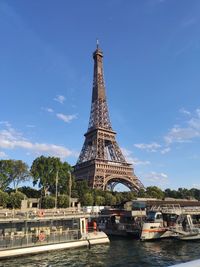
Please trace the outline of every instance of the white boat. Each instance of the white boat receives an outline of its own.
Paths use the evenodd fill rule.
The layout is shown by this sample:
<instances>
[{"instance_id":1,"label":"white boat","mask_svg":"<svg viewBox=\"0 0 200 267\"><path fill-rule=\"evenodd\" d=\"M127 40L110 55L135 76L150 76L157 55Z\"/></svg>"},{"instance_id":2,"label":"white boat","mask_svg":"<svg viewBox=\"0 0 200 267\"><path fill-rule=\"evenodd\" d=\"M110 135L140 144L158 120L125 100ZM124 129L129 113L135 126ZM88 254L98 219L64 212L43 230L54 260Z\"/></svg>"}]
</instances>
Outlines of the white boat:
<instances>
[{"instance_id":1,"label":"white boat","mask_svg":"<svg viewBox=\"0 0 200 267\"><path fill-rule=\"evenodd\" d=\"M171 231L177 234L176 237L177 239L182 240L189 241L196 240L200 240L200 230L199 225L194 225L192 216L189 214L185 215L183 214L178 218L176 226L171 228Z\"/></svg>"},{"instance_id":2,"label":"white boat","mask_svg":"<svg viewBox=\"0 0 200 267\"><path fill-rule=\"evenodd\" d=\"M142 241L149 240L165 238L171 237L175 237L182 240L190 240L199 239L199 234L200 236L199 229L200 229L198 223L200 223L200 209L195 207L186 208L182 208L178 205L170 205L161 207L155 210L151 210L148 214L146 222L143 225L142 230L141 237L140 237ZM188 229L186 229L183 222L185 222ZM196 225L192 222L195 221ZM185 221L182 219L185 218Z\"/></svg>"},{"instance_id":3,"label":"white boat","mask_svg":"<svg viewBox=\"0 0 200 267\"><path fill-rule=\"evenodd\" d=\"M157 211L152 211L148 213L147 220L143 225L140 239L143 241L170 237L172 233L169 230L169 228L163 219L163 215L161 212Z\"/></svg>"},{"instance_id":4,"label":"white boat","mask_svg":"<svg viewBox=\"0 0 200 267\"><path fill-rule=\"evenodd\" d=\"M39 210L22 212L20 211L12 215L11 211L0 212L0 259L15 256L23 256L27 254L42 253L40 252L79 247L89 247L93 245L100 244L109 243L109 240L107 236L104 232L100 232L95 228L88 229L87 224L90 215L85 214L77 211L61 210Z\"/></svg>"}]
</instances>

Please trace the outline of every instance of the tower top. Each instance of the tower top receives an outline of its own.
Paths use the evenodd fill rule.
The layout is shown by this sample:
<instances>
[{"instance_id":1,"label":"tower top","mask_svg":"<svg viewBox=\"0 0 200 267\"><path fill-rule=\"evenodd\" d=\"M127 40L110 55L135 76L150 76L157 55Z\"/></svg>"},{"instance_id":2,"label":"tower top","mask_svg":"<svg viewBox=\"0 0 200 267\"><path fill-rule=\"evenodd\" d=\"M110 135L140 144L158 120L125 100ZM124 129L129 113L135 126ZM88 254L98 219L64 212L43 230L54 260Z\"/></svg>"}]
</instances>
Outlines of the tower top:
<instances>
[{"instance_id":1,"label":"tower top","mask_svg":"<svg viewBox=\"0 0 200 267\"><path fill-rule=\"evenodd\" d=\"M103 71L103 53L99 47L99 42L97 38L96 46L97 45L96 49L93 54L94 64L93 84L92 97L92 103L90 117L88 131L89 132L94 129L103 128L109 131L112 131L111 123L109 118L109 114L107 104L106 98L105 87Z\"/></svg>"},{"instance_id":2,"label":"tower top","mask_svg":"<svg viewBox=\"0 0 200 267\"><path fill-rule=\"evenodd\" d=\"M103 53L101 49L99 47L99 39L96 39L96 49L93 54L93 55L94 60L98 54L100 57L103 57Z\"/></svg>"}]
</instances>

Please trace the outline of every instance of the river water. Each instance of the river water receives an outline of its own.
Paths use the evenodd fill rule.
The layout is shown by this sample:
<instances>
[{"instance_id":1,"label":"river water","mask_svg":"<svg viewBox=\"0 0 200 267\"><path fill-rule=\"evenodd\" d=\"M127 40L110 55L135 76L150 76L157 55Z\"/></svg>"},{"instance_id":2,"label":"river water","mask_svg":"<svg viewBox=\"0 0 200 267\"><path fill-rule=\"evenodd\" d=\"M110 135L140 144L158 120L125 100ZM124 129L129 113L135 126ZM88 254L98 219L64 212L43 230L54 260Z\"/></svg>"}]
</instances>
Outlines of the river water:
<instances>
[{"instance_id":1,"label":"river water","mask_svg":"<svg viewBox=\"0 0 200 267\"><path fill-rule=\"evenodd\" d=\"M57 251L35 255L0 261L0 266L7 267L59 267L63 266L78 267L145 267L169 266L173 264L183 262L200 258L200 242L198 241L194 242L170 240L162 240L151 242L142 242L138 240L114 238L111 241L110 245L102 245L94 246L90 249L84 248L69 250Z\"/></svg>"}]
</instances>

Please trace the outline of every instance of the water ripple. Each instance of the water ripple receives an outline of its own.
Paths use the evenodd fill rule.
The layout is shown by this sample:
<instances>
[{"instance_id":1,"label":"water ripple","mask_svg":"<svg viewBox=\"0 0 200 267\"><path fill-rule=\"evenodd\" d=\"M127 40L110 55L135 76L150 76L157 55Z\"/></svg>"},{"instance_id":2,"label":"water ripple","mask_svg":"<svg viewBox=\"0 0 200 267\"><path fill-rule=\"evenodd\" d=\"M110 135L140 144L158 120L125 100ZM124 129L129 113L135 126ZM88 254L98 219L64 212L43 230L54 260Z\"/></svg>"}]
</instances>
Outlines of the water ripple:
<instances>
[{"instance_id":1,"label":"water ripple","mask_svg":"<svg viewBox=\"0 0 200 267\"><path fill-rule=\"evenodd\" d=\"M0 267L70 267L124 267L122 266L131 267L162 267L181 262L197 259L200 254L200 249L199 242L184 242L173 240L161 240L154 242L140 242L139 240L123 239L112 239L110 245L101 245L95 246L90 249L85 248L79 249L57 251L30 256L17 258L13 259L3 260L0 263Z\"/></svg>"}]
</instances>

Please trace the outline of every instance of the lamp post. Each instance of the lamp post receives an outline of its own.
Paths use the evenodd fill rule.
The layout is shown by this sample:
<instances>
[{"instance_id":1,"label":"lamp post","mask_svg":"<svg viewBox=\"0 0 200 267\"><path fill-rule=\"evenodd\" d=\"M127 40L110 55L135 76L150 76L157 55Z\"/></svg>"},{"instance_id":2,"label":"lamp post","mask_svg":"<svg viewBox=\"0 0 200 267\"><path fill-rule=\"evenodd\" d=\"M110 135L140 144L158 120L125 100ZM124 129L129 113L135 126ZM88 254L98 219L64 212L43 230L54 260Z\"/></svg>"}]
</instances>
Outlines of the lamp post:
<instances>
[{"instance_id":1,"label":"lamp post","mask_svg":"<svg viewBox=\"0 0 200 267\"><path fill-rule=\"evenodd\" d=\"M71 171L70 170L68 171L69 175L69 207L71 207Z\"/></svg>"},{"instance_id":2,"label":"lamp post","mask_svg":"<svg viewBox=\"0 0 200 267\"><path fill-rule=\"evenodd\" d=\"M57 207L57 203L58 189L58 170L56 173L56 181L55 185L56 189L55 187L56 190L55 195L55 210Z\"/></svg>"}]
</instances>

